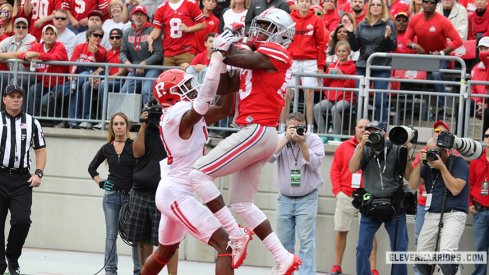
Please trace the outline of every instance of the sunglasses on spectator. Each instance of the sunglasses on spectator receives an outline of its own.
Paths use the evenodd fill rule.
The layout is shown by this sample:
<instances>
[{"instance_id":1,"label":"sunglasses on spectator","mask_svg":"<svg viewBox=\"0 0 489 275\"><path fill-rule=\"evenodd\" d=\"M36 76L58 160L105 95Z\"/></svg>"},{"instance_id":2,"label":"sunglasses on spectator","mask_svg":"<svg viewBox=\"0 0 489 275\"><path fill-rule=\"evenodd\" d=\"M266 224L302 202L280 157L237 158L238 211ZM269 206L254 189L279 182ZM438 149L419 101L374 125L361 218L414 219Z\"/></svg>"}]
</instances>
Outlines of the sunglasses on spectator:
<instances>
[{"instance_id":1,"label":"sunglasses on spectator","mask_svg":"<svg viewBox=\"0 0 489 275\"><path fill-rule=\"evenodd\" d=\"M484 138L489 138L489 134L484 134Z\"/></svg>"},{"instance_id":2,"label":"sunglasses on spectator","mask_svg":"<svg viewBox=\"0 0 489 275\"><path fill-rule=\"evenodd\" d=\"M103 38L103 34L93 33L92 36L96 38L102 39Z\"/></svg>"},{"instance_id":3,"label":"sunglasses on spectator","mask_svg":"<svg viewBox=\"0 0 489 275\"><path fill-rule=\"evenodd\" d=\"M439 2L436 0L423 0L423 3L428 4L436 4Z\"/></svg>"},{"instance_id":4,"label":"sunglasses on spectator","mask_svg":"<svg viewBox=\"0 0 489 275\"><path fill-rule=\"evenodd\" d=\"M54 17L55 20L60 20L64 21L68 18L66 17Z\"/></svg>"},{"instance_id":5,"label":"sunglasses on spectator","mask_svg":"<svg viewBox=\"0 0 489 275\"><path fill-rule=\"evenodd\" d=\"M438 129L434 129L434 133L438 134L442 132L444 132L444 130L440 129L436 128Z\"/></svg>"},{"instance_id":6,"label":"sunglasses on spectator","mask_svg":"<svg viewBox=\"0 0 489 275\"><path fill-rule=\"evenodd\" d=\"M110 36L110 40L117 40L121 39L121 36Z\"/></svg>"},{"instance_id":7,"label":"sunglasses on spectator","mask_svg":"<svg viewBox=\"0 0 489 275\"><path fill-rule=\"evenodd\" d=\"M23 29L25 30L29 27L25 26L16 25L15 28L18 29Z\"/></svg>"}]
</instances>

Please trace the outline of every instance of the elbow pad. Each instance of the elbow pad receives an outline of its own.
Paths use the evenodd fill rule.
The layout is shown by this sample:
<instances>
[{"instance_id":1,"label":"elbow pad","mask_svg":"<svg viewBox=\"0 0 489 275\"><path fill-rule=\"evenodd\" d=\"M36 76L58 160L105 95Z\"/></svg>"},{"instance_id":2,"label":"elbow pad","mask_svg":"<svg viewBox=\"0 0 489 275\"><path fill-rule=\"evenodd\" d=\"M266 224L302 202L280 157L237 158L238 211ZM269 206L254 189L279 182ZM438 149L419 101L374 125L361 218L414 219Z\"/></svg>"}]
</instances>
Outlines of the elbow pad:
<instances>
[{"instance_id":1,"label":"elbow pad","mask_svg":"<svg viewBox=\"0 0 489 275\"><path fill-rule=\"evenodd\" d=\"M226 72L226 65L222 62L224 58L220 52L214 52L211 57L211 60L207 70L205 78L197 97L194 101L193 106L194 110L201 115L205 115L209 108L211 103L214 99L219 84L220 78L220 74Z\"/></svg>"}]
</instances>

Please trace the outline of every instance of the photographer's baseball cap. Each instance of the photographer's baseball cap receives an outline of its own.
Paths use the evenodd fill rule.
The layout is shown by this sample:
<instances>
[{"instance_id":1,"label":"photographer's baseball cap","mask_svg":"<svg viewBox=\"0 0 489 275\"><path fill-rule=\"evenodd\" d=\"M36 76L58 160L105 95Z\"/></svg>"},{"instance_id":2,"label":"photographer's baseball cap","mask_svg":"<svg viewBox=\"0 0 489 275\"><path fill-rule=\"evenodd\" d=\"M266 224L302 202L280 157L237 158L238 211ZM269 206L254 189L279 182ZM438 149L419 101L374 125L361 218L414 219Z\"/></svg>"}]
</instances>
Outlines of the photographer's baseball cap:
<instances>
[{"instance_id":1,"label":"photographer's baseball cap","mask_svg":"<svg viewBox=\"0 0 489 275\"><path fill-rule=\"evenodd\" d=\"M385 123L383 122L375 121L373 121L368 124L367 125L365 129L367 130L372 128L375 129L379 130L386 131L387 128Z\"/></svg>"},{"instance_id":2,"label":"photographer's baseball cap","mask_svg":"<svg viewBox=\"0 0 489 275\"><path fill-rule=\"evenodd\" d=\"M28 20L26 18L20 17L16 19L15 18L14 25L17 25L19 23L23 23L27 25L28 27Z\"/></svg>"},{"instance_id":3,"label":"photographer's baseball cap","mask_svg":"<svg viewBox=\"0 0 489 275\"><path fill-rule=\"evenodd\" d=\"M433 129L436 129L439 125L440 127L440 125L444 127L449 131L450 131L450 129L449 125L445 122L441 120L437 120L433 125Z\"/></svg>"},{"instance_id":4,"label":"photographer's baseball cap","mask_svg":"<svg viewBox=\"0 0 489 275\"><path fill-rule=\"evenodd\" d=\"M22 87L19 86L14 84L10 84L12 85L8 85L4 90L3 96L6 96L14 92L20 92L24 97L25 93Z\"/></svg>"}]
</instances>

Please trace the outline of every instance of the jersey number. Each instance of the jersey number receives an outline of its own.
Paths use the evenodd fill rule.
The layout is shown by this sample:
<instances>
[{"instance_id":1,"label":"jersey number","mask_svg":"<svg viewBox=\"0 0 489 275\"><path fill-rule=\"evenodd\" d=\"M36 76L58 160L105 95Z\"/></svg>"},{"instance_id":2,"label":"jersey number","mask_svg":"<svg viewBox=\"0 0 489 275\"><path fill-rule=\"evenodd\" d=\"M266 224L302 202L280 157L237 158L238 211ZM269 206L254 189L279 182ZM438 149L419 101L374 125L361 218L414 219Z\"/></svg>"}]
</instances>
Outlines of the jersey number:
<instances>
[{"instance_id":1,"label":"jersey number","mask_svg":"<svg viewBox=\"0 0 489 275\"><path fill-rule=\"evenodd\" d=\"M83 14L85 12L86 6L85 1L83 0L75 0L75 12L78 14Z\"/></svg>"},{"instance_id":2,"label":"jersey number","mask_svg":"<svg viewBox=\"0 0 489 275\"><path fill-rule=\"evenodd\" d=\"M36 20L42 17L48 16L49 1L47 0L40 0L32 3L32 19Z\"/></svg>"},{"instance_id":3,"label":"jersey number","mask_svg":"<svg viewBox=\"0 0 489 275\"><path fill-rule=\"evenodd\" d=\"M182 32L180 29L181 24L182 22L180 18L173 18L169 21L170 29L170 37L173 38L181 38L183 33Z\"/></svg>"}]
</instances>

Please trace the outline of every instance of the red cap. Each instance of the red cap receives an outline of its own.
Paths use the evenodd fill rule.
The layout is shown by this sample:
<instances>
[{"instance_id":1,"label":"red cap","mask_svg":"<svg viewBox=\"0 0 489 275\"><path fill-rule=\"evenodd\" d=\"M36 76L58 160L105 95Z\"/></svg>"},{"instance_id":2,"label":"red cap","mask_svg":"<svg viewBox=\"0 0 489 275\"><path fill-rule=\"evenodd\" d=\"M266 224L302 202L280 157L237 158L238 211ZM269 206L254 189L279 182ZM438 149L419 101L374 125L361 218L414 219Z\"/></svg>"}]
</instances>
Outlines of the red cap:
<instances>
[{"instance_id":1,"label":"red cap","mask_svg":"<svg viewBox=\"0 0 489 275\"><path fill-rule=\"evenodd\" d=\"M450 129L449 125L445 122L441 120L437 120L433 125L433 129L435 129L440 125L444 126L449 132L450 130Z\"/></svg>"},{"instance_id":2,"label":"red cap","mask_svg":"<svg viewBox=\"0 0 489 275\"><path fill-rule=\"evenodd\" d=\"M138 6L134 6L131 12L131 17L134 13L139 12L140 12L146 15L147 17L147 11L145 6L137 5Z\"/></svg>"}]
</instances>

